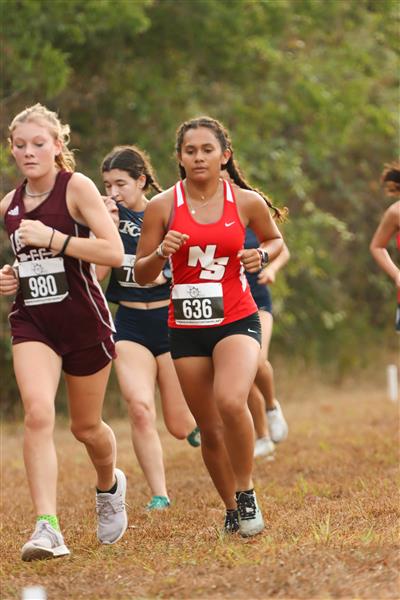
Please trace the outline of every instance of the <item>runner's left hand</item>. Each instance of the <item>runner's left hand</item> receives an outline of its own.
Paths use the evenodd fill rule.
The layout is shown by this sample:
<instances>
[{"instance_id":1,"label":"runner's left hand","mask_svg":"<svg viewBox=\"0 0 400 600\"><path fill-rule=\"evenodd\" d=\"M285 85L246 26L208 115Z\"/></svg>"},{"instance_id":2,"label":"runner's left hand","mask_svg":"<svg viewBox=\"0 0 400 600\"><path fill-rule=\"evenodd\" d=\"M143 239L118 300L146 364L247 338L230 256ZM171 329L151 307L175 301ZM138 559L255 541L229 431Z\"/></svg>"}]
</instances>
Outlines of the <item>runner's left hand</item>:
<instances>
[{"instance_id":1,"label":"runner's left hand","mask_svg":"<svg viewBox=\"0 0 400 600\"><path fill-rule=\"evenodd\" d=\"M244 267L246 271L251 272L258 272L261 267L261 259L260 254L257 249L244 249L239 251L237 255Z\"/></svg>"},{"instance_id":2,"label":"runner's left hand","mask_svg":"<svg viewBox=\"0 0 400 600\"><path fill-rule=\"evenodd\" d=\"M28 246L48 248L53 231L51 227L45 225L39 220L22 219L18 231L18 236L23 245Z\"/></svg>"},{"instance_id":3,"label":"runner's left hand","mask_svg":"<svg viewBox=\"0 0 400 600\"><path fill-rule=\"evenodd\" d=\"M269 266L266 266L259 274L257 280L258 284L263 285L273 284L275 281L276 275L274 270Z\"/></svg>"}]
</instances>

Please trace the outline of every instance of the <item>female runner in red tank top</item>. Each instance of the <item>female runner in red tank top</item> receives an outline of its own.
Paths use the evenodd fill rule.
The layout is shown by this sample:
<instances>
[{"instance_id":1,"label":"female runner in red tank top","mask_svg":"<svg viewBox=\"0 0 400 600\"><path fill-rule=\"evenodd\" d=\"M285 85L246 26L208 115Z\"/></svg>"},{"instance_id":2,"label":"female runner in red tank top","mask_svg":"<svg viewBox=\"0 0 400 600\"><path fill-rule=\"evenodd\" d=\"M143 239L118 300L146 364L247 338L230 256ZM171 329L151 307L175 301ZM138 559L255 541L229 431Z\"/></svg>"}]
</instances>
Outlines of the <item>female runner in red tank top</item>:
<instances>
[{"instance_id":1,"label":"female runner in red tank top","mask_svg":"<svg viewBox=\"0 0 400 600\"><path fill-rule=\"evenodd\" d=\"M374 258L378 264L393 280L397 288L397 304L396 319L395 323L396 331L400 332L400 270L394 262L386 248L390 240L395 236L398 250L400 250L400 199L390 206L385 212L372 239L370 246L370 250ZM386 165L381 177L385 193L388 197L400 198L400 162L396 162Z\"/></svg>"},{"instance_id":2,"label":"female runner in red tank top","mask_svg":"<svg viewBox=\"0 0 400 600\"><path fill-rule=\"evenodd\" d=\"M22 548L22 559L26 561L63 556L70 553L60 532L56 510L57 462L53 436L55 418L54 403L61 371L65 373L71 419L71 428L75 438L84 443L97 474L98 537L100 542L110 544L120 539L127 527L125 504L126 479L122 471L116 468L116 446L113 432L102 420L102 406L114 351L112 319L91 264L96 262L113 266L121 264L123 257L123 247L117 231L94 183L82 174L73 172L75 159L67 147L69 127L60 123L58 116L39 103L16 115L10 126L11 151L18 167L25 178L23 184L3 197L0 208L16 259L17 276L8 264L0 270L0 295L7 295L17 292L9 318L11 328L14 369L25 412L24 459L29 486L37 519L35 530L30 540Z\"/></svg>"},{"instance_id":3,"label":"female runner in red tank top","mask_svg":"<svg viewBox=\"0 0 400 600\"><path fill-rule=\"evenodd\" d=\"M170 257L173 279L169 316L171 353L185 397L201 432L203 458L214 484L226 507L225 532L239 531L244 536L255 535L263 529L264 523L254 492L252 478L254 439L252 420L247 404L247 398L257 370L261 330L256 305L251 295L244 271L256 271L271 258L279 254L283 244L281 236L262 197L247 185L234 162L232 146L226 130L214 119L204 117L183 123L178 130L176 148L182 180L172 188L152 199L146 210L135 265L135 279L142 285L155 279L166 257ZM243 250L246 226L253 228L261 242L259 249ZM231 178L239 187L234 190L229 182L221 179L221 169L227 169Z\"/></svg>"}]
</instances>

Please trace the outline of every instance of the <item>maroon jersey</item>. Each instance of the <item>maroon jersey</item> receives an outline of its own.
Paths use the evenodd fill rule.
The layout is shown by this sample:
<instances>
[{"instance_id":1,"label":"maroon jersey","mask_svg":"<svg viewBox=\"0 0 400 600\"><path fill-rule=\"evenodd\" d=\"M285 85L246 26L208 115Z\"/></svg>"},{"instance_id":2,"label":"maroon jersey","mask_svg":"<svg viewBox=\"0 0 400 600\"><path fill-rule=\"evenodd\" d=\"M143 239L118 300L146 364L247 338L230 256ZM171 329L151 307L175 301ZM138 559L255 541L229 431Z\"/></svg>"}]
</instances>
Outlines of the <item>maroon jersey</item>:
<instances>
[{"instance_id":1,"label":"maroon jersey","mask_svg":"<svg viewBox=\"0 0 400 600\"><path fill-rule=\"evenodd\" d=\"M97 281L93 265L82 260L70 257L54 257L50 249L25 246L21 243L18 232L21 219L37 220L67 235L87 238L90 234L89 229L75 221L69 213L66 202L66 189L72 173L61 170L57 175L54 187L48 197L32 211L26 212L23 199L26 182L17 188L4 218L5 224L18 264L20 284L9 318L12 336L21 339L30 339L31 323L61 355L72 351L91 347L105 340L114 329L112 318L100 286Z\"/></svg>"}]
</instances>

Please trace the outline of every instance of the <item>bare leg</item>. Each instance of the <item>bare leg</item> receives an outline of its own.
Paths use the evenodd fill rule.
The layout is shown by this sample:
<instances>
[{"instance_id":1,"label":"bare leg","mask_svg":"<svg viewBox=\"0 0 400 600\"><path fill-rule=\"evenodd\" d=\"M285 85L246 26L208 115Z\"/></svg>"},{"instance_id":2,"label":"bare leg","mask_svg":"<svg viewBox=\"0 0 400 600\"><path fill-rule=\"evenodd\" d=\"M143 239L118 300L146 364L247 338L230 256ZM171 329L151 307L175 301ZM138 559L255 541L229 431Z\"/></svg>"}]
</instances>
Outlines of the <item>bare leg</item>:
<instances>
[{"instance_id":1,"label":"bare leg","mask_svg":"<svg viewBox=\"0 0 400 600\"><path fill-rule=\"evenodd\" d=\"M272 333L273 321L272 315L268 312L264 311L259 311L262 329L262 342L260 362L255 381L261 393L264 397L266 409L274 409L274 400L275 396L273 370L268 358L269 346ZM262 424L260 423L260 428L262 428Z\"/></svg>"},{"instance_id":2,"label":"bare leg","mask_svg":"<svg viewBox=\"0 0 400 600\"><path fill-rule=\"evenodd\" d=\"M201 431L201 450L204 462L216 488L223 501L228 509L236 509L235 492L237 488L234 474L224 441L223 425L213 397L213 367L211 357L185 357L174 361L175 366L184 395Z\"/></svg>"},{"instance_id":3,"label":"bare leg","mask_svg":"<svg viewBox=\"0 0 400 600\"><path fill-rule=\"evenodd\" d=\"M196 426L195 420L189 409L183 394L170 353L165 353L156 357L158 368L158 380L165 424L169 432L178 439L184 439L191 433Z\"/></svg>"},{"instance_id":4,"label":"bare leg","mask_svg":"<svg viewBox=\"0 0 400 600\"><path fill-rule=\"evenodd\" d=\"M115 482L114 470L116 461L116 446L114 434L110 427L102 421L102 411L105 393L111 367L111 362L106 367L89 376L79 376L65 375L68 391L71 421L71 430L75 437L84 444L97 473L97 487L101 490L109 490Z\"/></svg>"},{"instance_id":5,"label":"bare leg","mask_svg":"<svg viewBox=\"0 0 400 600\"><path fill-rule=\"evenodd\" d=\"M132 439L134 450L147 482L151 490L152 495L167 496L166 483L161 442L156 427L156 415L154 394L157 371L157 363L152 353L142 345L127 341L120 341L116 344L118 356L114 363L122 395L127 403L129 413Z\"/></svg>"},{"instance_id":6,"label":"bare leg","mask_svg":"<svg viewBox=\"0 0 400 600\"><path fill-rule=\"evenodd\" d=\"M37 515L43 514L56 515L57 459L53 437L55 417L54 401L61 373L61 359L51 348L41 342L24 342L13 346L13 359L16 378L25 410L23 454L29 487L35 511Z\"/></svg>"},{"instance_id":7,"label":"bare leg","mask_svg":"<svg viewBox=\"0 0 400 600\"><path fill-rule=\"evenodd\" d=\"M250 391L248 399L248 405L253 419L256 436L256 438L265 438L269 436L268 432L268 428L266 416L265 411L265 403L264 398L256 384L253 384Z\"/></svg>"},{"instance_id":8,"label":"bare leg","mask_svg":"<svg viewBox=\"0 0 400 600\"><path fill-rule=\"evenodd\" d=\"M252 478L254 443L254 431L252 418L247 403L249 392L256 373L260 351L258 343L254 339L244 335L232 335L221 340L214 349L213 360L215 373L214 380L214 397L224 425L224 434L225 442L236 478L237 490L247 490L253 487Z\"/></svg>"}]
</instances>

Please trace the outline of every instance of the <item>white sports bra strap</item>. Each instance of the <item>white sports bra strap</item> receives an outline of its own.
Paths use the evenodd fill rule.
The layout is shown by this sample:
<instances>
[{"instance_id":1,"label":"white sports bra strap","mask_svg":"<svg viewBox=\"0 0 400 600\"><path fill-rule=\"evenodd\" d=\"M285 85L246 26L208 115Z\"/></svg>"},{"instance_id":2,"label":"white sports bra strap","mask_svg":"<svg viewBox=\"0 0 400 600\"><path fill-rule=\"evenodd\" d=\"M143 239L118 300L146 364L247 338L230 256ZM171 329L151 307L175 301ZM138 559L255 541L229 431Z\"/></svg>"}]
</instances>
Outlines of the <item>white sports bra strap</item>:
<instances>
[{"instance_id":1,"label":"white sports bra strap","mask_svg":"<svg viewBox=\"0 0 400 600\"><path fill-rule=\"evenodd\" d=\"M230 202L234 203L234 200L232 188L230 182L224 179L226 198L228 202Z\"/></svg>"},{"instance_id":2,"label":"white sports bra strap","mask_svg":"<svg viewBox=\"0 0 400 600\"><path fill-rule=\"evenodd\" d=\"M184 200L181 186L182 184L182 182L178 182L176 185L176 193L177 203L177 207L179 207L184 204Z\"/></svg>"}]
</instances>

